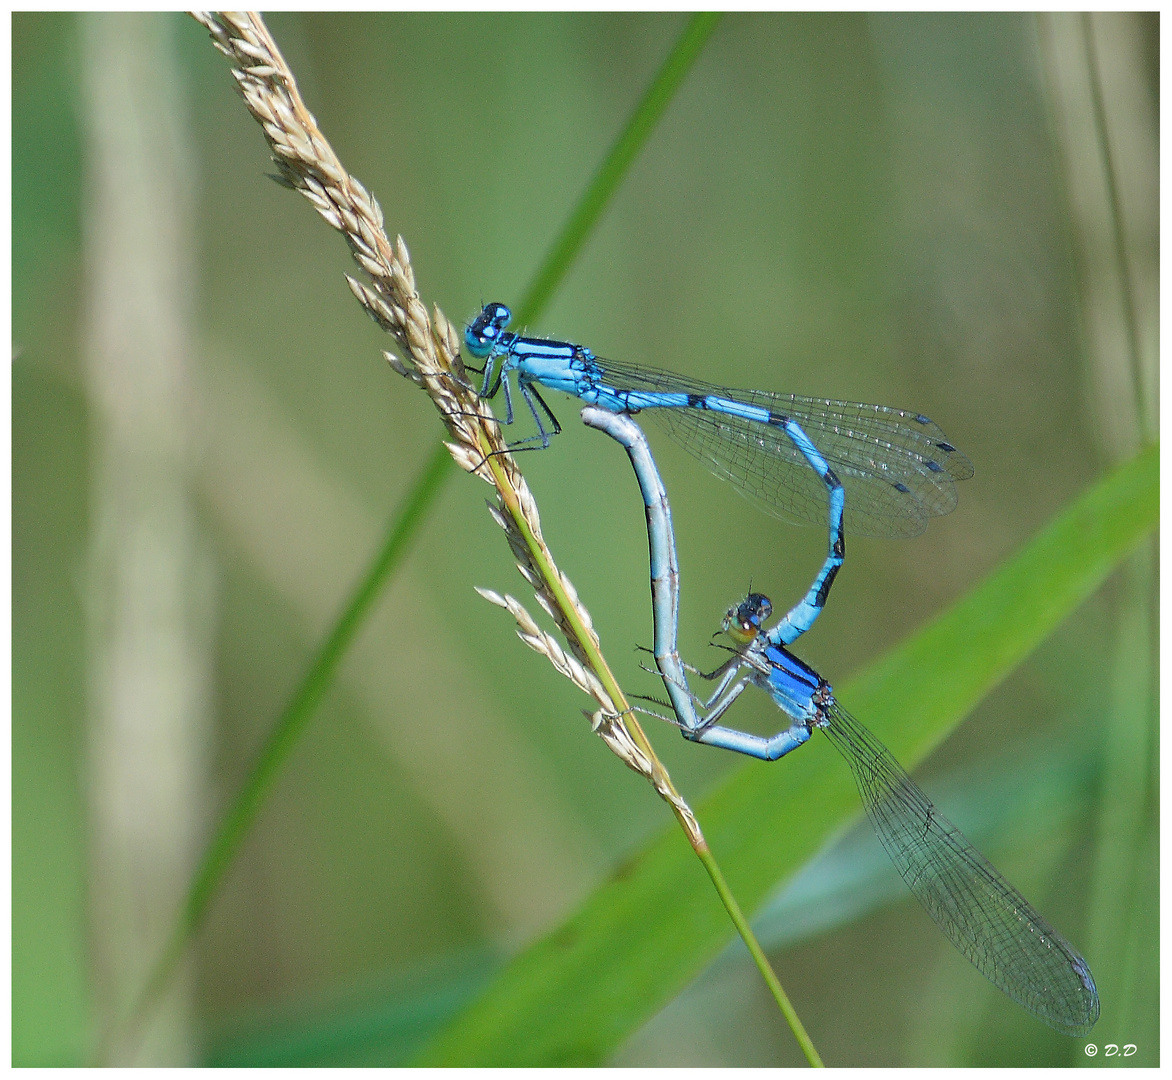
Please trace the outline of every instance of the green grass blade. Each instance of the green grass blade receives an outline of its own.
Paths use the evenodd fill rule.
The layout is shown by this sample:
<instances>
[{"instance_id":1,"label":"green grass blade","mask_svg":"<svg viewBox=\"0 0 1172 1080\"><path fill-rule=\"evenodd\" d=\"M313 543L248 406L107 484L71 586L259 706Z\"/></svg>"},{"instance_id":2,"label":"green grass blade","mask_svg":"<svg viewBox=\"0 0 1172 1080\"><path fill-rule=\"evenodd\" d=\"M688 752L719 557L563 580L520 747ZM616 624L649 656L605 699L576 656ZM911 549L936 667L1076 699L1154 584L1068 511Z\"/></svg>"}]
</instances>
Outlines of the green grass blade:
<instances>
[{"instance_id":1,"label":"green grass blade","mask_svg":"<svg viewBox=\"0 0 1172 1080\"><path fill-rule=\"evenodd\" d=\"M538 317L562 280L643 146L656 127L689 71L719 22L720 13L702 13L692 15L676 43L562 229L514 312L516 325L522 326Z\"/></svg>"},{"instance_id":2,"label":"green grass blade","mask_svg":"<svg viewBox=\"0 0 1172 1080\"><path fill-rule=\"evenodd\" d=\"M212 1037L204 1064L211 1067L401 1066L478 995L504 966L504 960L489 954L472 953L422 965L408 974L398 973L384 985L374 985L292 1003ZM1073 828L1081 806L1090 801L1100 773L1100 757L1087 746L1065 748L1057 755L1050 744L1036 739L1026 752L992 764L987 761L933 777L932 796L977 847L995 856L999 851L1034 852L1040 839L1051 843ZM785 948L854 921L879 908L906 900L907 888L865 824L852 830L806 865L783 892L774 896L753 923L762 946L770 950ZM717 964L745 964L744 950L734 944L723 952Z\"/></svg>"},{"instance_id":3,"label":"green grass blade","mask_svg":"<svg viewBox=\"0 0 1172 1080\"><path fill-rule=\"evenodd\" d=\"M672 828L624 865L561 927L517 956L486 992L430 1045L421 1063L455 1065L598 1065L697 974L726 943L732 932L685 840ZM1158 447L1153 447L1097 483L960 601L841 689L842 702L872 728L906 766L913 767L1089 595L1158 522ZM699 808L709 841L746 910L754 910L780 880L800 867L859 806L850 775L823 739L802 750L803 760L781 766L752 763L739 770Z\"/></svg>"},{"instance_id":4,"label":"green grass blade","mask_svg":"<svg viewBox=\"0 0 1172 1080\"><path fill-rule=\"evenodd\" d=\"M476 996L501 966L501 959L489 951L471 950L421 965L408 974L375 979L348 990L314 995L293 1005L280 1004L243 1023L237 1020L231 1030L211 1035L210 1048L202 1064L208 1067L263 1068L397 1066L405 1064L441 1025Z\"/></svg>"},{"instance_id":5,"label":"green grass blade","mask_svg":"<svg viewBox=\"0 0 1172 1080\"><path fill-rule=\"evenodd\" d=\"M993 768L988 760L948 775L933 775L931 786L932 800L980 851L995 856L1001 851L1035 853L1040 843L1060 846L1073 831L1082 808L1092 803L1100 772L1098 756L1087 747L1057 749L1047 741L1036 740L1031 748L1017 747L1012 759L999 760ZM868 822L849 830L839 841L824 849L768 901L753 923L762 945L770 950L783 949L862 918L879 908L908 899L908 888L878 843ZM723 955L736 956L735 944ZM1096 966L1096 981L1102 982Z\"/></svg>"},{"instance_id":6,"label":"green grass blade","mask_svg":"<svg viewBox=\"0 0 1172 1080\"><path fill-rule=\"evenodd\" d=\"M1097 835L1094 847L1094 871L1087 938L1091 954L1097 958L1096 980L1104 1008L1095 1034L1099 1043L1138 1044L1136 1030L1147 1014L1158 1015L1157 996L1150 985L1137 985L1134 975L1155 939L1136 932L1151 909L1151 898L1144 895L1145 858L1159 797L1153 759L1157 744L1156 634L1158 593L1154 544L1134 553L1121 574L1114 655L1104 660L1113 668L1110 701L1101 719L1103 779L1099 789ZM1155 1043L1146 1043L1134 1059L1137 1064L1155 1064ZM1075 1060L1088 1064L1082 1054Z\"/></svg>"}]
</instances>

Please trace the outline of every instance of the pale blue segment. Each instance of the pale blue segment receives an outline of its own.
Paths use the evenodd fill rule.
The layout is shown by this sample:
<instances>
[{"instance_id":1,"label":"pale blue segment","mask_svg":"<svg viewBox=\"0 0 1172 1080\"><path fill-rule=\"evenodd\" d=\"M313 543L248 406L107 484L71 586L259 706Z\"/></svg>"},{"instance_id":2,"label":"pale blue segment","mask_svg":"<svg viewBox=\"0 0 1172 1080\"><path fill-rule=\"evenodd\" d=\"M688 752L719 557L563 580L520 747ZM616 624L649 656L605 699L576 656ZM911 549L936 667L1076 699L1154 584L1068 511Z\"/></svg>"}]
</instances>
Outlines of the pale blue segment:
<instances>
[{"instance_id":1,"label":"pale blue segment","mask_svg":"<svg viewBox=\"0 0 1172 1080\"><path fill-rule=\"evenodd\" d=\"M676 648L676 630L678 619L678 565L667 495L643 433L629 416L589 405L581 413L583 422L608 434L626 448L640 484L648 525L651 583L654 613L654 656L682 732L688 737L702 726L693 706L694 699L688 686L685 672Z\"/></svg>"},{"instance_id":2,"label":"pale blue segment","mask_svg":"<svg viewBox=\"0 0 1172 1080\"><path fill-rule=\"evenodd\" d=\"M730 750L763 760L774 761L787 754L810 739L810 729L808 725L796 722L789 729L767 738L716 725L703 729L694 741L724 749Z\"/></svg>"},{"instance_id":3,"label":"pale blue segment","mask_svg":"<svg viewBox=\"0 0 1172 1080\"><path fill-rule=\"evenodd\" d=\"M844 526L855 534L910 537L924 531L928 518L949 513L957 505L955 482L973 476L972 464L946 438L940 428L923 415L887 407L721 387L668 372L606 360L573 343L525 337L506 331L511 314L505 304L488 304L465 330L465 349L485 363L481 394L491 398L504 386L507 424L514 420L509 377L514 377L537 427L537 435L521 441L546 447L561 428L536 387L555 389L613 412L636 413L647 409L668 432L707 467L773 515L802 522L821 522L826 512L827 472L843 487ZM794 440L791 424L803 433L804 440ZM812 471L812 452L822 463Z\"/></svg>"},{"instance_id":4,"label":"pale blue segment","mask_svg":"<svg viewBox=\"0 0 1172 1080\"><path fill-rule=\"evenodd\" d=\"M837 703L828 682L771 639L777 634L761 632L772 606L766 597L753 593L729 615L743 643L731 660L707 678L718 679L716 691L699 717L676 646L678 607L678 571L667 496L641 430L627 417L585 408L583 420L615 437L627 448L645 499L651 556L656 660L685 737L765 760L775 760L807 742L814 727L823 731L851 768L863 805L880 841L908 887L953 944L998 988L1053 1028L1072 1036L1086 1035L1098 1019L1100 1008L1094 980L1085 961L935 807L877 738ZM767 691L792 724L772 737L762 737L715 724L750 683Z\"/></svg>"}]
</instances>

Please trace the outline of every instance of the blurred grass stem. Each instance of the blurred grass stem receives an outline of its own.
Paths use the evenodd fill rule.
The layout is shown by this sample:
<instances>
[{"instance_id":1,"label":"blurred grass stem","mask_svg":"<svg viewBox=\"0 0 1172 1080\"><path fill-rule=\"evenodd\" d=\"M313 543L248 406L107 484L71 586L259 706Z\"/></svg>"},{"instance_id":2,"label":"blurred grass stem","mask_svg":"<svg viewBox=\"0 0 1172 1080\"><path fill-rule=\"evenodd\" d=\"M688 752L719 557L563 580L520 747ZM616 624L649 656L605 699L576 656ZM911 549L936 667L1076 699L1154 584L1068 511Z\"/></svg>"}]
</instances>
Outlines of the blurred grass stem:
<instances>
[{"instance_id":1,"label":"blurred grass stem","mask_svg":"<svg viewBox=\"0 0 1172 1080\"><path fill-rule=\"evenodd\" d=\"M86 570L87 662L87 774L89 801L89 898L92 933L91 974L99 1031L108 1036L141 987L164 942L194 865L207 797L206 770L214 583L190 492L195 454L188 375L193 287L194 196L174 44L175 19L149 14L94 14L82 16L81 95L86 155L84 355L92 450L90 543ZM171 984L142 1040L108 1040L95 1050L102 1065L183 1065L194 1053L190 978Z\"/></svg>"},{"instance_id":2,"label":"blurred grass stem","mask_svg":"<svg viewBox=\"0 0 1172 1080\"><path fill-rule=\"evenodd\" d=\"M1108 116L1104 98L1103 77L1095 41L1095 30L1092 13L1084 10L1080 15L1080 26L1086 54L1087 78L1093 110L1093 129L1097 138L1107 204L1106 213L1113 241L1114 272L1117 277L1121 308L1120 319L1127 344L1128 367L1132 375L1139 432L1145 443L1153 442L1157 434L1146 421L1150 412L1149 403L1145 401L1145 389L1141 369L1141 351L1136 298L1127 246L1127 231L1117 175L1117 165L1112 150ZM1138 67L1138 57L1128 57Z\"/></svg>"},{"instance_id":3,"label":"blurred grass stem","mask_svg":"<svg viewBox=\"0 0 1172 1080\"><path fill-rule=\"evenodd\" d=\"M1051 108L1063 157L1079 270L1079 297L1085 336L1088 411L1105 459L1114 465L1157 439L1158 269L1158 168L1156 119L1145 83L1141 30L1136 13L1084 13L1042 15L1040 27ZM1110 695L1100 724L1103 767L1094 840L1087 954L1096 972L1104 1010L1096 1033L1100 1042L1134 1043L1141 1049L1136 1064L1156 1063L1158 1035L1149 998L1157 980L1152 944L1159 934L1147 914L1159 905L1146 860L1158 831L1158 768L1157 565L1155 545L1148 540L1123 564L1115 592L1115 638L1110 655ZM1080 1065L1091 1061L1078 1053Z\"/></svg>"},{"instance_id":4,"label":"blurred grass stem","mask_svg":"<svg viewBox=\"0 0 1172 1080\"><path fill-rule=\"evenodd\" d=\"M442 458L432 460L431 468L423 473L395 516L378 556L355 588L338 621L334 624L286 707L271 730L251 770L206 851L190 887L182 912L127 1024L127 1036L132 1038L154 1001L164 990L200 924L215 892L242 843L276 777L330 685L336 669L401 556L422 523L438 473L452 461L445 448Z\"/></svg>"}]
</instances>

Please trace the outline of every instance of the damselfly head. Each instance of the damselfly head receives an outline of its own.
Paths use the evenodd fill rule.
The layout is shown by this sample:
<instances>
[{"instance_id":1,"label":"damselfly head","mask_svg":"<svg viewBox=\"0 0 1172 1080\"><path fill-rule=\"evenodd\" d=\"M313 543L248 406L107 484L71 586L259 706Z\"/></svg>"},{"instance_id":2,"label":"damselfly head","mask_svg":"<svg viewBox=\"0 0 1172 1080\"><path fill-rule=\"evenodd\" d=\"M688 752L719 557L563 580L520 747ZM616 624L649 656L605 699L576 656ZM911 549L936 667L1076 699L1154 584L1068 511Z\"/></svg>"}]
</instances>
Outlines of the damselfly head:
<instances>
[{"instance_id":1,"label":"damselfly head","mask_svg":"<svg viewBox=\"0 0 1172 1080\"><path fill-rule=\"evenodd\" d=\"M772 606L769 598L759 593L750 593L741 603L729 609L723 621L722 628L738 645L746 645L754 641L761 629L763 623L770 617Z\"/></svg>"},{"instance_id":2,"label":"damselfly head","mask_svg":"<svg viewBox=\"0 0 1172 1080\"><path fill-rule=\"evenodd\" d=\"M503 331L511 321L511 311L506 305L499 303L490 303L483 306L481 313L466 327L464 338L467 349L475 357L484 358L489 356Z\"/></svg>"}]
</instances>

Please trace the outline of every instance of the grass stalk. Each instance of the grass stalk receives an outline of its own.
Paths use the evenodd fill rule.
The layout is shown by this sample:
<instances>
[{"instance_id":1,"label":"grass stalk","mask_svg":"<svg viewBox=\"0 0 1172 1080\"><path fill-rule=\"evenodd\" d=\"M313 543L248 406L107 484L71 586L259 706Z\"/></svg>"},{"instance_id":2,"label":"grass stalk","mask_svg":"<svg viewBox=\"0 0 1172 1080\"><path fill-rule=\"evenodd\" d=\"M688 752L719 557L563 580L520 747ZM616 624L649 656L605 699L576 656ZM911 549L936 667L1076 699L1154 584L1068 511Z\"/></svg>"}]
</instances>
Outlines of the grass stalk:
<instances>
[{"instance_id":1,"label":"grass stalk","mask_svg":"<svg viewBox=\"0 0 1172 1080\"><path fill-rule=\"evenodd\" d=\"M786 1019L810 1065L816 1068L823 1068L824 1064L794 1007L772 968L767 956L757 940L734 895L728 885L718 864L705 846L705 850L697 852L737 930L780 1010Z\"/></svg>"},{"instance_id":2,"label":"grass stalk","mask_svg":"<svg viewBox=\"0 0 1172 1080\"><path fill-rule=\"evenodd\" d=\"M496 486L503 513L493 513L508 535L522 573L538 590L538 599L555 618L581 667L574 667L547 635L539 639L548 656L555 648L567 666L565 671L603 707L593 715L595 729L623 761L648 779L673 810L812 1063L821 1063L721 874L690 809L675 788L637 722L600 649L589 618L570 583L557 568L541 536L535 503L501 439L495 419L464 382L457 335L437 307L430 321L417 295L407 250L401 239L393 245L383 233L379 204L342 167L300 99L291 73L258 15L197 15L218 48L237 64L233 72L246 104L263 126L284 185L304 194L330 224L342 231L370 283L347 279L360 303L409 355L410 363L387 353L393 368L431 394L455 440L433 454L377 554L272 731L244 785L209 845L167 946L144 987L127 1024L128 1034L138 1030L170 979L281 768L331 682L343 656L435 498L448 471L448 458ZM519 307L519 315L532 319L545 306L715 27L718 16L694 15L554 244Z\"/></svg>"}]
</instances>

